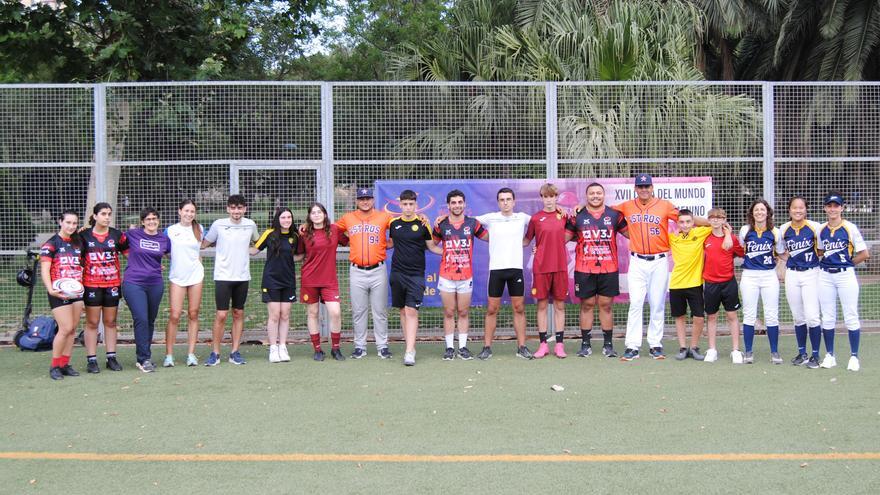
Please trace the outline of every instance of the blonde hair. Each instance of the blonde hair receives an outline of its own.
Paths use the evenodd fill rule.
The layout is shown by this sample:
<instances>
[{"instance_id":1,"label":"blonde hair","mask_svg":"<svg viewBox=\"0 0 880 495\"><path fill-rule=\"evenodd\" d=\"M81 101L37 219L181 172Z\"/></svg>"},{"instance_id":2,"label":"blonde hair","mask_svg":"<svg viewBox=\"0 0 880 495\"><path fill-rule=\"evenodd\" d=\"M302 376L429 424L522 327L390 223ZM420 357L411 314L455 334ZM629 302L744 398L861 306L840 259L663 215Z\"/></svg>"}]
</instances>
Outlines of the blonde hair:
<instances>
[{"instance_id":1,"label":"blonde hair","mask_svg":"<svg viewBox=\"0 0 880 495\"><path fill-rule=\"evenodd\" d=\"M559 194L558 188L554 185L550 183L546 183L542 185L539 192L541 197L549 197L558 196Z\"/></svg>"},{"instance_id":2,"label":"blonde hair","mask_svg":"<svg viewBox=\"0 0 880 495\"><path fill-rule=\"evenodd\" d=\"M708 212L707 217L720 216L725 218L728 216L723 208L716 207L712 207Z\"/></svg>"}]
</instances>

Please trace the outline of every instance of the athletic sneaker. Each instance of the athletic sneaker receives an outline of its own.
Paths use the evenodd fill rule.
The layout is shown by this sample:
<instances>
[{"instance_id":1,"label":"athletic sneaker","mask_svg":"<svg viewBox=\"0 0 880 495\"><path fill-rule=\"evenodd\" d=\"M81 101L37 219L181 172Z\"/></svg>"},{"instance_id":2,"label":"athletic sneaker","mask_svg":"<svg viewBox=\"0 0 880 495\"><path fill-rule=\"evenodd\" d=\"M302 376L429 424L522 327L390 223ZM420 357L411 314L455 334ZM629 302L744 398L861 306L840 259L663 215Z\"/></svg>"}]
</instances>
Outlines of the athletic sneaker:
<instances>
[{"instance_id":1,"label":"athletic sneaker","mask_svg":"<svg viewBox=\"0 0 880 495\"><path fill-rule=\"evenodd\" d=\"M405 366L414 366L415 364L415 359L416 353L417 352L414 351L410 352L406 352L404 356L403 362Z\"/></svg>"},{"instance_id":2,"label":"athletic sneaker","mask_svg":"<svg viewBox=\"0 0 880 495\"><path fill-rule=\"evenodd\" d=\"M269 354L268 359L270 363L278 363L281 361L279 356L278 345L272 344L269 348Z\"/></svg>"},{"instance_id":3,"label":"athletic sneaker","mask_svg":"<svg viewBox=\"0 0 880 495\"><path fill-rule=\"evenodd\" d=\"M665 355L662 350L662 347L654 347L650 348L649 352L652 358L656 360L663 360L665 359Z\"/></svg>"},{"instance_id":4,"label":"athletic sneaker","mask_svg":"<svg viewBox=\"0 0 880 495\"><path fill-rule=\"evenodd\" d=\"M746 364L753 364L754 360L754 356L752 351L747 351L743 353L743 363Z\"/></svg>"},{"instance_id":5,"label":"athletic sneaker","mask_svg":"<svg viewBox=\"0 0 880 495\"><path fill-rule=\"evenodd\" d=\"M602 352L603 356L610 358L618 357L617 353L611 345L606 345L608 346L603 346L603 348Z\"/></svg>"},{"instance_id":6,"label":"athletic sneaker","mask_svg":"<svg viewBox=\"0 0 880 495\"><path fill-rule=\"evenodd\" d=\"M820 364L817 356L811 356L805 365L807 369L818 369L820 366Z\"/></svg>"},{"instance_id":7,"label":"athletic sneaker","mask_svg":"<svg viewBox=\"0 0 880 495\"><path fill-rule=\"evenodd\" d=\"M195 354L188 354L187 358L186 365L190 367L199 365L198 364L198 359Z\"/></svg>"},{"instance_id":8,"label":"athletic sneaker","mask_svg":"<svg viewBox=\"0 0 880 495\"><path fill-rule=\"evenodd\" d=\"M145 373L151 373L156 370L155 365L149 360L145 360L143 363L137 362L136 367Z\"/></svg>"},{"instance_id":9,"label":"athletic sneaker","mask_svg":"<svg viewBox=\"0 0 880 495\"><path fill-rule=\"evenodd\" d=\"M771 363L775 365L780 365L784 363L783 359L778 352L772 352L771 355Z\"/></svg>"},{"instance_id":10,"label":"athletic sneaker","mask_svg":"<svg viewBox=\"0 0 880 495\"><path fill-rule=\"evenodd\" d=\"M243 365L247 363L241 355L239 351L235 351L230 354L228 361L233 364L238 365Z\"/></svg>"},{"instance_id":11,"label":"athletic sneaker","mask_svg":"<svg viewBox=\"0 0 880 495\"><path fill-rule=\"evenodd\" d=\"M701 354L699 348L700 347L694 347L689 350L689 354L694 360L698 361L702 361L705 359L705 355Z\"/></svg>"},{"instance_id":12,"label":"athletic sneaker","mask_svg":"<svg viewBox=\"0 0 880 495\"><path fill-rule=\"evenodd\" d=\"M219 353L211 352L208 359L206 360L205 365L205 366L210 367L216 366L220 363L220 357Z\"/></svg>"},{"instance_id":13,"label":"athletic sneaker","mask_svg":"<svg viewBox=\"0 0 880 495\"><path fill-rule=\"evenodd\" d=\"M639 349L626 348L624 354L621 358L621 361L632 361L639 358Z\"/></svg>"},{"instance_id":14,"label":"athletic sneaker","mask_svg":"<svg viewBox=\"0 0 880 495\"><path fill-rule=\"evenodd\" d=\"M172 355L166 355L166 356L163 363L163 367L174 367L174 360Z\"/></svg>"},{"instance_id":15,"label":"athletic sneaker","mask_svg":"<svg viewBox=\"0 0 880 495\"><path fill-rule=\"evenodd\" d=\"M465 360L472 360L473 356L467 347L461 347L458 351L458 355L460 359Z\"/></svg>"},{"instance_id":16,"label":"athletic sneaker","mask_svg":"<svg viewBox=\"0 0 880 495\"><path fill-rule=\"evenodd\" d=\"M64 377L61 371L61 367L51 367L50 370L49 374L51 379L54 380L62 380Z\"/></svg>"},{"instance_id":17,"label":"athletic sneaker","mask_svg":"<svg viewBox=\"0 0 880 495\"><path fill-rule=\"evenodd\" d=\"M791 364L795 366L800 366L806 364L809 360L809 355L805 354L799 354L796 356L791 360Z\"/></svg>"},{"instance_id":18,"label":"athletic sneaker","mask_svg":"<svg viewBox=\"0 0 880 495\"><path fill-rule=\"evenodd\" d=\"M75 377L80 375L80 373L73 368L70 364L68 364L60 368L61 373L65 376L70 376Z\"/></svg>"},{"instance_id":19,"label":"athletic sneaker","mask_svg":"<svg viewBox=\"0 0 880 495\"><path fill-rule=\"evenodd\" d=\"M675 359L681 361L686 359L689 355L689 351L686 347L682 347L678 350L680 351L675 355Z\"/></svg>"},{"instance_id":20,"label":"athletic sneaker","mask_svg":"<svg viewBox=\"0 0 880 495\"><path fill-rule=\"evenodd\" d=\"M117 357L108 357L106 363L106 368L111 370L114 371L122 371L122 367L118 362L116 358Z\"/></svg>"},{"instance_id":21,"label":"athletic sneaker","mask_svg":"<svg viewBox=\"0 0 880 495\"><path fill-rule=\"evenodd\" d=\"M859 371L860 369L860 362L858 357L856 356L851 356L848 363L847 370L850 371Z\"/></svg>"},{"instance_id":22,"label":"athletic sneaker","mask_svg":"<svg viewBox=\"0 0 880 495\"><path fill-rule=\"evenodd\" d=\"M833 354L827 353L824 358L820 365L823 368L829 369L837 366L836 358Z\"/></svg>"},{"instance_id":23,"label":"athletic sneaker","mask_svg":"<svg viewBox=\"0 0 880 495\"><path fill-rule=\"evenodd\" d=\"M88 361L87 364L87 372L90 373L94 374L96 373L100 373L100 368L97 362L98 361Z\"/></svg>"},{"instance_id":24,"label":"athletic sneaker","mask_svg":"<svg viewBox=\"0 0 880 495\"><path fill-rule=\"evenodd\" d=\"M517 348L516 356L525 359L530 360L534 359L534 356L528 348L527 346L523 345Z\"/></svg>"},{"instance_id":25,"label":"athletic sneaker","mask_svg":"<svg viewBox=\"0 0 880 495\"><path fill-rule=\"evenodd\" d=\"M454 348L450 347L447 347L444 354L442 359L448 361L452 361L455 357L455 352Z\"/></svg>"},{"instance_id":26,"label":"athletic sneaker","mask_svg":"<svg viewBox=\"0 0 880 495\"><path fill-rule=\"evenodd\" d=\"M563 359L567 357L567 355L565 352L564 348L564 344L561 342L557 342L554 347L554 353L557 357L558 358Z\"/></svg>"},{"instance_id":27,"label":"athletic sneaker","mask_svg":"<svg viewBox=\"0 0 880 495\"><path fill-rule=\"evenodd\" d=\"M313 360L316 361L324 361L325 355L323 351L321 350L316 350L313 356Z\"/></svg>"},{"instance_id":28,"label":"athletic sneaker","mask_svg":"<svg viewBox=\"0 0 880 495\"><path fill-rule=\"evenodd\" d=\"M378 350L378 356L382 359L391 359L393 355L387 347L384 347Z\"/></svg>"},{"instance_id":29,"label":"athletic sneaker","mask_svg":"<svg viewBox=\"0 0 880 495\"><path fill-rule=\"evenodd\" d=\"M534 353L533 357L537 359L540 359L544 357L548 354L549 354L549 347L547 343L548 342L540 342L538 350Z\"/></svg>"},{"instance_id":30,"label":"athletic sneaker","mask_svg":"<svg viewBox=\"0 0 880 495\"><path fill-rule=\"evenodd\" d=\"M592 349L591 344L587 343L582 343L580 349L577 353L578 358L579 357L588 357L593 353Z\"/></svg>"},{"instance_id":31,"label":"athletic sneaker","mask_svg":"<svg viewBox=\"0 0 880 495\"><path fill-rule=\"evenodd\" d=\"M730 355L733 364L744 364L744 356L742 352L738 350L733 350Z\"/></svg>"},{"instance_id":32,"label":"athletic sneaker","mask_svg":"<svg viewBox=\"0 0 880 495\"><path fill-rule=\"evenodd\" d=\"M350 357L353 359L361 359L365 357L366 355L366 350L364 349L359 348L355 348Z\"/></svg>"},{"instance_id":33,"label":"athletic sneaker","mask_svg":"<svg viewBox=\"0 0 880 495\"><path fill-rule=\"evenodd\" d=\"M716 362L718 358L718 354L716 349L712 348L709 348L706 353L703 361L706 362Z\"/></svg>"},{"instance_id":34,"label":"athletic sneaker","mask_svg":"<svg viewBox=\"0 0 880 495\"><path fill-rule=\"evenodd\" d=\"M291 359L286 344L279 344L278 347L278 355L281 362L289 362Z\"/></svg>"},{"instance_id":35,"label":"athletic sneaker","mask_svg":"<svg viewBox=\"0 0 880 495\"><path fill-rule=\"evenodd\" d=\"M331 356L334 360L339 361L344 361L345 359L340 350L341 349L331 349Z\"/></svg>"},{"instance_id":36,"label":"athletic sneaker","mask_svg":"<svg viewBox=\"0 0 880 495\"><path fill-rule=\"evenodd\" d=\"M477 358L481 360L487 360L492 357L493 354L490 346L484 346L481 351L478 355Z\"/></svg>"}]
</instances>

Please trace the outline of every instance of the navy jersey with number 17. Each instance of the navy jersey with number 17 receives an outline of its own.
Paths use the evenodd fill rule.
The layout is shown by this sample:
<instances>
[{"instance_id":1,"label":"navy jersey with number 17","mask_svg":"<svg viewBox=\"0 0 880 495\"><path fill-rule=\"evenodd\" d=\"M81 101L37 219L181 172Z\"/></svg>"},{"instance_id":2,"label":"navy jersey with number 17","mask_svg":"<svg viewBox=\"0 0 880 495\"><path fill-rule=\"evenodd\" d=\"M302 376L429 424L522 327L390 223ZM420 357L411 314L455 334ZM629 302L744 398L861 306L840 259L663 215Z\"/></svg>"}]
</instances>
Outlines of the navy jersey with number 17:
<instances>
[{"instance_id":1,"label":"navy jersey with number 17","mask_svg":"<svg viewBox=\"0 0 880 495\"><path fill-rule=\"evenodd\" d=\"M741 230L739 237L745 253L742 269L763 270L775 270L776 262L774 251L777 245L778 231L775 227L771 230L753 230L750 225L744 225Z\"/></svg>"},{"instance_id":2,"label":"navy jersey with number 17","mask_svg":"<svg viewBox=\"0 0 880 495\"><path fill-rule=\"evenodd\" d=\"M789 256L786 262L786 268L801 270L819 267L818 244L818 234L821 227L817 222L807 220L798 228L794 227L790 221L780 227L776 251L781 254L787 252Z\"/></svg>"}]
</instances>

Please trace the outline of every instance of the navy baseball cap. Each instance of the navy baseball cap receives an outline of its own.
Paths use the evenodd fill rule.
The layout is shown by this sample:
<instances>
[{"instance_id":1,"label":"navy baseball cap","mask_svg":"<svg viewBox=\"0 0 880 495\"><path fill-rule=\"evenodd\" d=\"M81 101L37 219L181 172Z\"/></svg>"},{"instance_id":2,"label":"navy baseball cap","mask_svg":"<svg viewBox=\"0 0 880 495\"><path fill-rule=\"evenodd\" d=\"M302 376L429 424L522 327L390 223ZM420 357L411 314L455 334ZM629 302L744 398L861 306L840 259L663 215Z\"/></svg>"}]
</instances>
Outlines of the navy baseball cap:
<instances>
[{"instance_id":1,"label":"navy baseball cap","mask_svg":"<svg viewBox=\"0 0 880 495\"><path fill-rule=\"evenodd\" d=\"M372 198L374 197L373 192L371 188L359 188L357 191L357 199L366 198Z\"/></svg>"},{"instance_id":2,"label":"navy baseball cap","mask_svg":"<svg viewBox=\"0 0 880 495\"><path fill-rule=\"evenodd\" d=\"M651 175L647 174L640 174L635 177L635 186L648 186L652 185L652 179Z\"/></svg>"},{"instance_id":3,"label":"navy baseball cap","mask_svg":"<svg viewBox=\"0 0 880 495\"><path fill-rule=\"evenodd\" d=\"M833 203L837 203L839 205L844 205L844 200L841 195L832 193L825 196L823 204L826 205Z\"/></svg>"}]
</instances>

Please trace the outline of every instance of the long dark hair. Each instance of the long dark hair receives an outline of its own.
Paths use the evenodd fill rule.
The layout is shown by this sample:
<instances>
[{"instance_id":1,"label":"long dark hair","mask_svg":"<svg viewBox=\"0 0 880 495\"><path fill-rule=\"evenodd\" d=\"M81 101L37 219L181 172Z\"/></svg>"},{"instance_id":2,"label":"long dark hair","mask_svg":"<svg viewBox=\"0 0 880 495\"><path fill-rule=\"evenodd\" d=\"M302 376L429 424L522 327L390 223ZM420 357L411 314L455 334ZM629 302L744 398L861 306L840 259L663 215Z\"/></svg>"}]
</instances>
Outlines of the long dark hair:
<instances>
[{"instance_id":1,"label":"long dark hair","mask_svg":"<svg viewBox=\"0 0 880 495\"><path fill-rule=\"evenodd\" d=\"M199 223L193 217L192 226L193 233L197 241L202 241L201 236L202 232ZM178 206L178 210L179 210L186 206L191 204L197 212L197 206L193 200L189 199L185 199L180 202Z\"/></svg>"},{"instance_id":2,"label":"long dark hair","mask_svg":"<svg viewBox=\"0 0 880 495\"><path fill-rule=\"evenodd\" d=\"M765 199L759 198L754 201L750 206L747 213L747 217L749 225L751 230L756 230L755 226L754 211L755 207L760 204L764 205L767 210L766 230L772 230L774 226L773 223L773 209Z\"/></svg>"},{"instance_id":3,"label":"long dark hair","mask_svg":"<svg viewBox=\"0 0 880 495\"><path fill-rule=\"evenodd\" d=\"M71 215L79 219L79 215L77 211L72 209L64 209L57 218L59 225L59 231L60 229L60 224L66 216ZM70 244L75 248L81 248L82 244L81 237L77 229L70 237Z\"/></svg>"},{"instance_id":4,"label":"long dark hair","mask_svg":"<svg viewBox=\"0 0 880 495\"><path fill-rule=\"evenodd\" d=\"M310 216L313 208L318 207L325 216L322 229L329 239L330 233L330 220L326 209L324 205L318 202L313 202L308 208L306 222L306 237L310 240L312 239L316 230L315 225Z\"/></svg>"},{"instance_id":5,"label":"long dark hair","mask_svg":"<svg viewBox=\"0 0 880 495\"><path fill-rule=\"evenodd\" d=\"M92 214L89 217L88 222L91 227L95 227L96 223L95 217L98 213L104 209L108 209L113 210L112 206L106 202L100 202L95 204L92 210Z\"/></svg>"},{"instance_id":6,"label":"long dark hair","mask_svg":"<svg viewBox=\"0 0 880 495\"><path fill-rule=\"evenodd\" d=\"M282 241L282 237L280 221L280 216L286 212L291 213L291 219L293 215L291 210L286 207L281 207L276 210L272 220L271 227L272 231L267 238L268 254L272 256L277 256L280 251L280 244ZM287 235L295 236L294 227L293 222Z\"/></svg>"}]
</instances>

